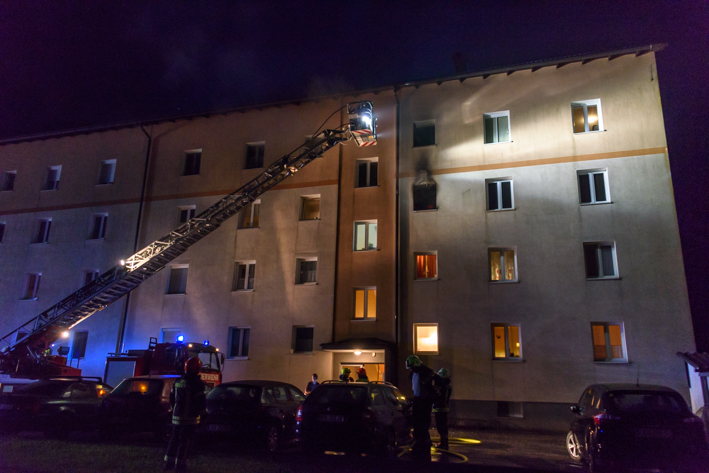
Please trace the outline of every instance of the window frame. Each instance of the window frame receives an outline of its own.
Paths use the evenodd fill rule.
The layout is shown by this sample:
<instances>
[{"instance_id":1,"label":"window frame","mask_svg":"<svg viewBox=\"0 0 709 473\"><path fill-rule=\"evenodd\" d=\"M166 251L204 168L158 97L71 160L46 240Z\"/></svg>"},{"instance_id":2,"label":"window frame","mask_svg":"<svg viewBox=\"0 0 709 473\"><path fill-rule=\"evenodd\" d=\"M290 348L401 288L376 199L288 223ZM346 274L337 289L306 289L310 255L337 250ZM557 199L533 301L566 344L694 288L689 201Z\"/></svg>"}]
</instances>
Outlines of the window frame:
<instances>
[{"instance_id":1,"label":"window frame","mask_svg":"<svg viewBox=\"0 0 709 473\"><path fill-rule=\"evenodd\" d=\"M417 355L440 355L440 348L439 323L413 323L413 353ZM436 350L421 350L419 347L420 344L419 339L420 339L418 331L419 328L428 328L430 327L435 327L436 345Z\"/></svg>"},{"instance_id":2,"label":"window frame","mask_svg":"<svg viewBox=\"0 0 709 473\"><path fill-rule=\"evenodd\" d=\"M260 213L261 199L256 199L241 209L242 215L240 215L238 229L254 229L259 228L260 220ZM247 210L248 212L249 221L248 227L246 224ZM254 226L254 220L256 220L256 224ZM254 219L254 215L256 215L256 219ZM253 211L257 209L256 213Z\"/></svg>"},{"instance_id":3,"label":"window frame","mask_svg":"<svg viewBox=\"0 0 709 473\"><path fill-rule=\"evenodd\" d=\"M0 192L9 192L14 191L15 184L17 175L17 171L16 170L12 171L3 171L1 178L0 185ZM10 180L9 176L13 176Z\"/></svg>"},{"instance_id":4,"label":"window frame","mask_svg":"<svg viewBox=\"0 0 709 473\"><path fill-rule=\"evenodd\" d=\"M583 251L584 265L586 280L616 280L620 279L617 257L616 241L583 241ZM602 250L600 249L604 246L610 246L612 250L613 269L615 274L607 276L603 275L603 265ZM596 246L596 260L599 276L595 277L589 277L589 269L587 265L586 252L586 248Z\"/></svg>"},{"instance_id":5,"label":"window frame","mask_svg":"<svg viewBox=\"0 0 709 473\"><path fill-rule=\"evenodd\" d=\"M571 101L571 107L572 129L574 135L578 135L601 132L605 131L602 112L601 100L600 98L594 99ZM575 131L573 110L577 108L582 108L584 116L584 132L579 132ZM588 120L588 106L596 106L598 121L598 130L592 130Z\"/></svg>"},{"instance_id":6,"label":"window frame","mask_svg":"<svg viewBox=\"0 0 709 473\"><path fill-rule=\"evenodd\" d=\"M515 210L514 191L514 181L512 177L506 177L502 178L491 178L485 180L486 208L487 212L497 212ZM510 186L510 197L511 207L503 207L503 203L504 199L503 194L502 184L509 182ZM490 184L496 184L497 198L497 202L498 208L492 210L490 203L491 199L490 192Z\"/></svg>"},{"instance_id":7,"label":"window frame","mask_svg":"<svg viewBox=\"0 0 709 473\"><path fill-rule=\"evenodd\" d=\"M419 281L433 281L438 280L439 276L438 260L438 256L437 251L416 251L413 253L414 257L414 280ZM418 264L417 262L418 256L435 256L435 276L431 277L426 277L418 278Z\"/></svg>"},{"instance_id":8,"label":"window frame","mask_svg":"<svg viewBox=\"0 0 709 473\"><path fill-rule=\"evenodd\" d=\"M307 195L301 196L300 209L300 221L314 221L321 220L321 212L322 210L321 206L322 202L320 193L316 195ZM305 206L307 201L315 201L316 199L318 202L318 206L317 217L313 218L305 218L306 212Z\"/></svg>"},{"instance_id":9,"label":"window frame","mask_svg":"<svg viewBox=\"0 0 709 473\"><path fill-rule=\"evenodd\" d=\"M82 273L81 288L89 284L99 277L99 270L89 269L91 270L84 270ZM88 276L90 275L92 276L90 280L89 281Z\"/></svg>"},{"instance_id":10,"label":"window frame","mask_svg":"<svg viewBox=\"0 0 709 473\"><path fill-rule=\"evenodd\" d=\"M178 226L186 223L195 216L196 212L196 205L187 205L185 206L179 206L178 209L179 210L178 217ZM186 212L186 220L183 220L183 212Z\"/></svg>"},{"instance_id":11,"label":"window frame","mask_svg":"<svg viewBox=\"0 0 709 473\"><path fill-rule=\"evenodd\" d=\"M317 267L318 257L296 257L296 280L295 284L299 286L312 285L317 285L317 273L318 269ZM316 262L315 275L315 281L301 281L301 265L305 262Z\"/></svg>"},{"instance_id":12,"label":"window frame","mask_svg":"<svg viewBox=\"0 0 709 473\"><path fill-rule=\"evenodd\" d=\"M115 159L105 160L101 161L99 168L99 173L97 185L106 185L113 184L115 180L115 175L117 160ZM107 165L111 166L108 180L102 183L104 175L104 166L108 166Z\"/></svg>"},{"instance_id":13,"label":"window frame","mask_svg":"<svg viewBox=\"0 0 709 473\"><path fill-rule=\"evenodd\" d=\"M508 247L498 246L496 247L488 247L488 282L492 284L496 284L515 283L519 282L519 278L517 261L518 257L517 252L517 247ZM504 251L513 251L514 255L514 269L515 275L514 279L504 279L496 280L492 278L492 253L499 250L500 254L500 268L505 268L505 258ZM504 276L505 272L501 270L501 275Z\"/></svg>"},{"instance_id":14,"label":"window frame","mask_svg":"<svg viewBox=\"0 0 709 473\"><path fill-rule=\"evenodd\" d=\"M184 151L184 163L182 176L189 176L200 175L201 169L201 159L203 150L201 149L192 149ZM190 167L190 157L195 155L199 157L194 161Z\"/></svg>"},{"instance_id":15,"label":"window frame","mask_svg":"<svg viewBox=\"0 0 709 473\"><path fill-rule=\"evenodd\" d=\"M51 227L52 219L50 218L40 218L39 221L39 225L33 244L47 244Z\"/></svg>"},{"instance_id":16,"label":"window frame","mask_svg":"<svg viewBox=\"0 0 709 473\"><path fill-rule=\"evenodd\" d=\"M315 349L314 338L314 325L292 325L292 339L291 354L310 354L314 353ZM309 329L312 331L310 340L311 350L297 350L299 338L298 337L298 329ZM306 338L301 340L307 340Z\"/></svg>"},{"instance_id":17,"label":"window frame","mask_svg":"<svg viewBox=\"0 0 709 473\"><path fill-rule=\"evenodd\" d=\"M230 326L228 329L227 354L226 358L230 360L245 360L249 358L250 338L250 334L251 326ZM238 330L239 336L238 353L233 355L232 349L234 333ZM248 339L248 342L246 346L246 350L244 350L244 338Z\"/></svg>"},{"instance_id":18,"label":"window frame","mask_svg":"<svg viewBox=\"0 0 709 473\"><path fill-rule=\"evenodd\" d=\"M523 346L521 334L521 324L499 323L491 323L492 356L493 360L498 361L511 361L516 362L523 361ZM495 329L495 328L504 327L505 357L499 357L496 355L495 344ZM510 327L517 327L517 335L519 347L519 356L517 357L510 355Z\"/></svg>"},{"instance_id":19,"label":"window frame","mask_svg":"<svg viewBox=\"0 0 709 473\"><path fill-rule=\"evenodd\" d=\"M591 330L593 353L593 361L596 363L629 363L628 358L626 338L625 328L623 322L590 322ZM593 328L597 326L602 326L604 330L604 334L606 351L607 358L603 359L596 358L595 343ZM618 326L620 331L622 358L614 358L612 355L612 349L613 345L610 344L610 334L609 327L612 326Z\"/></svg>"},{"instance_id":20,"label":"window frame","mask_svg":"<svg viewBox=\"0 0 709 473\"><path fill-rule=\"evenodd\" d=\"M61 179L61 175L62 165L56 165L47 167L45 175L45 181L43 186L42 191L53 191L58 190L58 185ZM54 181L49 181L53 171L56 171L56 177Z\"/></svg>"},{"instance_id":21,"label":"window frame","mask_svg":"<svg viewBox=\"0 0 709 473\"><path fill-rule=\"evenodd\" d=\"M358 220L353 223L353 251L357 252L378 251L377 243L378 245L378 221L375 219L371 220ZM358 245L358 225L365 225L364 242L365 249L357 249ZM375 234L375 238L374 247L370 248L369 246L370 242L370 232L371 224L375 226L374 232Z\"/></svg>"},{"instance_id":22,"label":"window frame","mask_svg":"<svg viewBox=\"0 0 709 473\"><path fill-rule=\"evenodd\" d=\"M86 238L90 241L105 240L106 233L107 227L108 213L93 213L91 219L91 224L88 238ZM98 216L101 218L99 226L96 225ZM94 235L98 235L95 238Z\"/></svg>"},{"instance_id":23,"label":"window frame","mask_svg":"<svg viewBox=\"0 0 709 473\"><path fill-rule=\"evenodd\" d=\"M232 286L232 292L253 292L255 283L255 272L256 260L245 260L243 261L236 261L234 262ZM244 287L239 287L238 281L239 283L240 267L245 267ZM250 273L252 277L249 278Z\"/></svg>"},{"instance_id":24,"label":"window frame","mask_svg":"<svg viewBox=\"0 0 709 473\"><path fill-rule=\"evenodd\" d=\"M373 158L363 158L355 160L355 188L362 188L379 187L379 175L378 156ZM366 166L365 179L364 186L360 179L360 175L359 170L362 165ZM373 162L376 166L376 182L372 184L372 166Z\"/></svg>"},{"instance_id":25,"label":"window frame","mask_svg":"<svg viewBox=\"0 0 709 473\"><path fill-rule=\"evenodd\" d=\"M511 125L510 110L505 110L507 111L502 111L486 113L483 114L483 145L491 145L508 143L512 143L511 134ZM506 117L508 126L508 141L499 141L498 130L498 124L497 120L494 120L494 130L493 128L494 137L497 141L487 142L487 138L486 119L496 119L502 117Z\"/></svg>"},{"instance_id":26,"label":"window frame","mask_svg":"<svg viewBox=\"0 0 709 473\"><path fill-rule=\"evenodd\" d=\"M23 297L19 300L37 300L38 296L39 286L41 281L42 273L26 273L23 288ZM33 285L31 283L34 277Z\"/></svg>"},{"instance_id":27,"label":"window frame","mask_svg":"<svg viewBox=\"0 0 709 473\"><path fill-rule=\"evenodd\" d=\"M436 146L436 122L434 118L433 120L429 120L417 121L413 122L413 148L421 148L431 146ZM417 144L417 135L417 128L421 130L429 127L433 127L433 143ZM424 141L420 139L418 141Z\"/></svg>"},{"instance_id":28,"label":"window frame","mask_svg":"<svg viewBox=\"0 0 709 473\"><path fill-rule=\"evenodd\" d=\"M579 205L596 205L612 203L610 192L608 170L606 167L601 169L591 169L577 170L577 183L579 195ZM583 193L581 181L581 176L593 176L603 174L603 179L604 191L606 195L606 200L598 200L596 193L595 178L589 177L589 195L591 200L588 202L583 202Z\"/></svg>"},{"instance_id":29,"label":"window frame","mask_svg":"<svg viewBox=\"0 0 709 473\"><path fill-rule=\"evenodd\" d=\"M170 271L168 279L167 284L165 295L183 295L187 294L186 290L187 284L187 277L189 273L189 264L174 264L170 266ZM184 278L184 289L182 284L181 283L178 289L183 289L181 292L173 292L171 289L172 286L173 272L177 270L186 270L187 273Z\"/></svg>"},{"instance_id":30,"label":"window frame","mask_svg":"<svg viewBox=\"0 0 709 473\"><path fill-rule=\"evenodd\" d=\"M376 291L376 286L364 286L360 287L355 287L353 291L354 296L353 299L353 314L352 321L371 321L376 320L376 298L377 300ZM363 291L363 305L362 309L363 317L357 317L357 291ZM374 316L370 317L369 303L370 291L374 291Z\"/></svg>"},{"instance_id":31,"label":"window frame","mask_svg":"<svg viewBox=\"0 0 709 473\"><path fill-rule=\"evenodd\" d=\"M246 144L245 152L244 165L244 170L253 169L260 169L264 167L265 153L265 141L260 141L258 142L251 142ZM249 158L249 153L251 149L256 150L253 163L250 163ZM250 164L261 164L258 166L250 166ZM260 152L260 158L259 155L259 150Z\"/></svg>"}]
</instances>

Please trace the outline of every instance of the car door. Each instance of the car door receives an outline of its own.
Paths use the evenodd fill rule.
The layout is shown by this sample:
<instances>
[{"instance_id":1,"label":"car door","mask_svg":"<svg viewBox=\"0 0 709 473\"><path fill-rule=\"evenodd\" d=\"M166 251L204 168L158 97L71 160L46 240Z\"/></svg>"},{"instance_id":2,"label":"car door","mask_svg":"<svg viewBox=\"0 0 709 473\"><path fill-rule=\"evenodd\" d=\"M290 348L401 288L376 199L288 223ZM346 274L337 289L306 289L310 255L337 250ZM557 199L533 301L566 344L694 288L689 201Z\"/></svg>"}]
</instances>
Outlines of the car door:
<instances>
[{"instance_id":1,"label":"car door","mask_svg":"<svg viewBox=\"0 0 709 473\"><path fill-rule=\"evenodd\" d=\"M586 442L589 433L588 431L591 426L589 423L589 418L592 425L592 408L594 397L594 389L590 387L585 390L580 399L578 404L578 408L574 413L574 420L571 429L576 437L579 445L583 450L583 455L586 456Z\"/></svg>"},{"instance_id":2,"label":"car door","mask_svg":"<svg viewBox=\"0 0 709 473\"><path fill-rule=\"evenodd\" d=\"M294 402L290 396L288 387L285 385L276 385L272 387L272 392L275 405L283 427L283 431L286 436L290 436L295 428L295 409L293 406Z\"/></svg>"},{"instance_id":3,"label":"car door","mask_svg":"<svg viewBox=\"0 0 709 473\"><path fill-rule=\"evenodd\" d=\"M409 419L411 415L411 408L405 395L397 389L393 387L384 385L380 386L391 406L392 425L394 426L398 443L407 443L410 439L410 424Z\"/></svg>"},{"instance_id":4,"label":"car door","mask_svg":"<svg viewBox=\"0 0 709 473\"><path fill-rule=\"evenodd\" d=\"M393 425L393 407L385 397L384 393L381 387L377 385L370 385L369 393L371 398L371 405L370 407L375 413L377 421L377 429L381 437L385 439L387 434Z\"/></svg>"}]
</instances>

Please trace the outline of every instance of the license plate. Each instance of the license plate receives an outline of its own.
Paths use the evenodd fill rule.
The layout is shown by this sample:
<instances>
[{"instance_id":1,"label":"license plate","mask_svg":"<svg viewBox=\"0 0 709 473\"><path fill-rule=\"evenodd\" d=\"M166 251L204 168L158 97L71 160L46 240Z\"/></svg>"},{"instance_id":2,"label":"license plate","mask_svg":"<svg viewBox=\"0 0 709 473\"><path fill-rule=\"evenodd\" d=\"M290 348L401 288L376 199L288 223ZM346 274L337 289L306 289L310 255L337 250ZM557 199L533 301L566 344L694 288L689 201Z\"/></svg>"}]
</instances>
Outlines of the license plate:
<instances>
[{"instance_id":1,"label":"license plate","mask_svg":"<svg viewBox=\"0 0 709 473\"><path fill-rule=\"evenodd\" d=\"M644 438L659 438L666 439L672 437L672 431L668 429L648 428L641 428L636 430L636 436Z\"/></svg>"},{"instance_id":2,"label":"license plate","mask_svg":"<svg viewBox=\"0 0 709 473\"><path fill-rule=\"evenodd\" d=\"M12 410L13 406L12 404L0 404L0 410Z\"/></svg>"},{"instance_id":3,"label":"license plate","mask_svg":"<svg viewBox=\"0 0 709 473\"><path fill-rule=\"evenodd\" d=\"M343 423L345 422L345 418L343 415L339 415L323 414L318 417L319 420L325 422Z\"/></svg>"},{"instance_id":4,"label":"license plate","mask_svg":"<svg viewBox=\"0 0 709 473\"><path fill-rule=\"evenodd\" d=\"M232 426L226 425L212 424L210 425L209 426L209 431L214 432L223 432L230 431Z\"/></svg>"}]
</instances>

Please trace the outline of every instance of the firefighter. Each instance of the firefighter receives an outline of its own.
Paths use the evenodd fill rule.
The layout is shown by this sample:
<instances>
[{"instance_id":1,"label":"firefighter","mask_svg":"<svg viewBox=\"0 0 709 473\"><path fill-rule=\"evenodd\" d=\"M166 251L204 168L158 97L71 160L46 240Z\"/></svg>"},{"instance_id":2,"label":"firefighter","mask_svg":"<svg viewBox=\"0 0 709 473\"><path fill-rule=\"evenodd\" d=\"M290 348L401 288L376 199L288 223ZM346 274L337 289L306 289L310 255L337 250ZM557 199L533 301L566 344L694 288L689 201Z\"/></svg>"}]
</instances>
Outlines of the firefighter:
<instances>
[{"instance_id":1,"label":"firefighter","mask_svg":"<svg viewBox=\"0 0 709 473\"><path fill-rule=\"evenodd\" d=\"M429 368L423 364L417 355L411 355L406 360L406 369L410 371L410 377L412 384L412 389L414 394L413 407L413 413L414 441L412 452L415 460L430 461L430 450L431 444L429 432L431 424L431 414L433 402L436 396L436 392L433 383L438 381L439 376Z\"/></svg>"},{"instance_id":2,"label":"firefighter","mask_svg":"<svg viewBox=\"0 0 709 473\"><path fill-rule=\"evenodd\" d=\"M354 380L350 377L351 371L348 367L343 367L339 378L341 382L345 382L346 383L351 382Z\"/></svg>"},{"instance_id":3,"label":"firefighter","mask_svg":"<svg viewBox=\"0 0 709 473\"><path fill-rule=\"evenodd\" d=\"M202 363L198 357L191 357L184 364L184 375L174 383L170 396L170 400L173 407L173 415L172 419L173 429L165 459L164 470L175 470L179 472L185 472L187 459L200 421L200 417L206 408L205 384L201 380L199 375Z\"/></svg>"},{"instance_id":4,"label":"firefighter","mask_svg":"<svg viewBox=\"0 0 709 473\"><path fill-rule=\"evenodd\" d=\"M449 403L452 391L450 376L449 371L445 368L441 368L438 372L438 377L434 382L434 386L437 391L437 395L433 403L433 412L435 417L436 425L440 438L440 442L436 447L444 450L448 450L448 421Z\"/></svg>"},{"instance_id":5,"label":"firefighter","mask_svg":"<svg viewBox=\"0 0 709 473\"><path fill-rule=\"evenodd\" d=\"M357 382L369 382L366 371L364 367L359 367L356 372L359 378L355 381Z\"/></svg>"}]
</instances>

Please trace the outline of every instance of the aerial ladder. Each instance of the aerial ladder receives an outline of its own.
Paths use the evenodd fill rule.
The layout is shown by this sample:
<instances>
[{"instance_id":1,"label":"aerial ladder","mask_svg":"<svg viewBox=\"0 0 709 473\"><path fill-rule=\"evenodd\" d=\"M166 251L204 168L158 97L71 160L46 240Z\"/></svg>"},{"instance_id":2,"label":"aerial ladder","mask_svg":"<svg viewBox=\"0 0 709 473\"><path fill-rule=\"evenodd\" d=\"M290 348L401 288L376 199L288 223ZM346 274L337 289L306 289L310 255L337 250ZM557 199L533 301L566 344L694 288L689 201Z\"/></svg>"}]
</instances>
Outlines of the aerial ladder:
<instances>
[{"instance_id":1,"label":"aerial ladder","mask_svg":"<svg viewBox=\"0 0 709 473\"><path fill-rule=\"evenodd\" d=\"M318 157L337 145L353 139L359 147L376 145L376 122L371 101L360 101L347 104L348 122L334 129L317 130L313 138L290 153L277 160L258 176L232 193L227 195L201 213L108 270L86 285L0 339L0 374L32 379L76 374L75 369L44 354L47 347L61 337L63 332L67 331L97 312L107 307L160 271L169 263L189 249L193 245L219 228L222 223L256 200L264 193L297 172ZM331 114L327 120L344 107Z\"/></svg>"}]
</instances>

